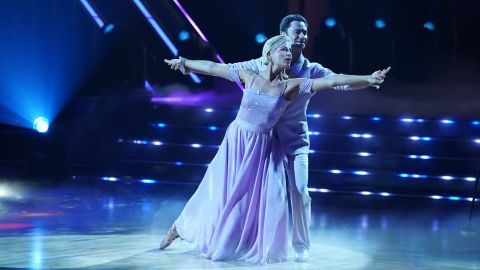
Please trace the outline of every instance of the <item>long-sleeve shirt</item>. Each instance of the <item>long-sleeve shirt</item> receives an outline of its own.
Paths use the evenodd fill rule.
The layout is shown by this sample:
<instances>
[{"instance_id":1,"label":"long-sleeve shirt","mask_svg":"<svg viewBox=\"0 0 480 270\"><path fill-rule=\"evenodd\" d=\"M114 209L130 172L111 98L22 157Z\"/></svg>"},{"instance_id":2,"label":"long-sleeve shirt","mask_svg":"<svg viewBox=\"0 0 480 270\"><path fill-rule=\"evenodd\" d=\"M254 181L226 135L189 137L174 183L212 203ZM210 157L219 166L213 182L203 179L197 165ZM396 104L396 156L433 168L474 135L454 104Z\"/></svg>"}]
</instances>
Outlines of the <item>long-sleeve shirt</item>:
<instances>
[{"instance_id":1,"label":"long-sleeve shirt","mask_svg":"<svg viewBox=\"0 0 480 270\"><path fill-rule=\"evenodd\" d=\"M289 104L274 129L286 154L292 155L309 153L310 143L308 133L308 126L306 112L310 99L314 94L302 94L293 99ZM313 79L328 76L334 74L331 70L315 62L311 62L301 54L299 58L290 68L288 74L290 78L304 78ZM266 68L266 65L262 65L261 58L243 62L228 64L229 67L234 68L248 69L258 73ZM347 85L342 87L335 87L336 90L350 90Z\"/></svg>"}]
</instances>

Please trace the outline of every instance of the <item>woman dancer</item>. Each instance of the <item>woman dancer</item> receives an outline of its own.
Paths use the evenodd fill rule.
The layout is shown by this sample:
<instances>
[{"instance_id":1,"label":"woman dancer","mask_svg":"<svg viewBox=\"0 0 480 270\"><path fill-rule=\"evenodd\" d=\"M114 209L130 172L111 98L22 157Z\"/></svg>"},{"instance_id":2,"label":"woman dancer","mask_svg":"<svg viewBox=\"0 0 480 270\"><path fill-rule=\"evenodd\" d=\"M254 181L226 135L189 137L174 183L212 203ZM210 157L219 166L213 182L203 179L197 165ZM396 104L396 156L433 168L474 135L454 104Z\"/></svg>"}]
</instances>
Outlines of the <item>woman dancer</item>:
<instances>
[{"instance_id":1,"label":"woman dancer","mask_svg":"<svg viewBox=\"0 0 480 270\"><path fill-rule=\"evenodd\" d=\"M268 40L263 47L262 56L267 68L259 73L243 69L229 69L226 65L200 60L188 60L182 57L165 61L173 70L190 71L220 77L237 82L243 82L245 87L239 111L235 119L229 126L220 147L198 188L172 226L160 245L160 249L166 249L178 236L194 244L195 251L206 254L207 258L214 260L244 260L248 262L259 263L282 261L287 259L287 210L286 187L281 148L272 136L271 130L282 114L288 102L298 95L311 95L318 91L339 85L370 86L379 87L389 69L364 76L342 75L334 75L313 80L299 79L288 79L285 72L291 61L291 41L286 35L279 35Z\"/></svg>"}]
</instances>

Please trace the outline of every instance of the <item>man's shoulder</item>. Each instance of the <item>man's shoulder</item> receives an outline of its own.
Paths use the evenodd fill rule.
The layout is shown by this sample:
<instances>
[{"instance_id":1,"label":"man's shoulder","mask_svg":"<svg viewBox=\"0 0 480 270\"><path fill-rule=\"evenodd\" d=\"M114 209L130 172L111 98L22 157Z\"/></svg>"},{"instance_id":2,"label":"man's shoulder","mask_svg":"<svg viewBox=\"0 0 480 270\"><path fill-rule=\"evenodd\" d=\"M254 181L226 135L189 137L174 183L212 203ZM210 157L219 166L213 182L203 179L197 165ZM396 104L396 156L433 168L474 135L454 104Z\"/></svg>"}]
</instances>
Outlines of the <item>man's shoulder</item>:
<instances>
[{"instance_id":1,"label":"man's shoulder","mask_svg":"<svg viewBox=\"0 0 480 270\"><path fill-rule=\"evenodd\" d=\"M309 74L310 78L315 78L327 76L334 73L331 70L325 67L319 63L317 62L312 62L308 59L304 57L304 62L302 68L303 70Z\"/></svg>"},{"instance_id":2,"label":"man's shoulder","mask_svg":"<svg viewBox=\"0 0 480 270\"><path fill-rule=\"evenodd\" d=\"M306 58L304 58L304 66L308 68L320 68L318 69L326 68L324 66L317 62L313 62Z\"/></svg>"}]
</instances>

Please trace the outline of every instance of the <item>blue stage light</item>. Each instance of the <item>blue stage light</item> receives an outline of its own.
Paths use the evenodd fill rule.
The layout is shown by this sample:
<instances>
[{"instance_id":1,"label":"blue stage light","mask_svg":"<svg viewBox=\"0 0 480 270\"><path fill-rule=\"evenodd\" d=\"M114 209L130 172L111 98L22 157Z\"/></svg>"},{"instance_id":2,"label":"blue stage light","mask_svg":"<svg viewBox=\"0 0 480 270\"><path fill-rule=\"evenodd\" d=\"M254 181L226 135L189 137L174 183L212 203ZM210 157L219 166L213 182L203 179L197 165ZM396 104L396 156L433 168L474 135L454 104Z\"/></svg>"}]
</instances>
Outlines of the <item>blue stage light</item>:
<instances>
[{"instance_id":1,"label":"blue stage light","mask_svg":"<svg viewBox=\"0 0 480 270\"><path fill-rule=\"evenodd\" d=\"M267 39L266 35L263 33L258 33L255 35L255 39L256 43L261 44L263 44Z\"/></svg>"},{"instance_id":2,"label":"blue stage light","mask_svg":"<svg viewBox=\"0 0 480 270\"><path fill-rule=\"evenodd\" d=\"M382 119L379 117L372 117L371 120L375 121L379 121Z\"/></svg>"},{"instance_id":3,"label":"blue stage light","mask_svg":"<svg viewBox=\"0 0 480 270\"><path fill-rule=\"evenodd\" d=\"M199 144L196 143L189 145L194 148L199 148L202 146Z\"/></svg>"},{"instance_id":4,"label":"blue stage light","mask_svg":"<svg viewBox=\"0 0 480 270\"><path fill-rule=\"evenodd\" d=\"M431 199L435 199L436 200L441 199L444 197L437 195L433 195L429 196Z\"/></svg>"},{"instance_id":5,"label":"blue stage light","mask_svg":"<svg viewBox=\"0 0 480 270\"><path fill-rule=\"evenodd\" d=\"M218 129L216 126L210 126L209 129L210 130L214 131Z\"/></svg>"},{"instance_id":6,"label":"blue stage light","mask_svg":"<svg viewBox=\"0 0 480 270\"><path fill-rule=\"evenodd\" d=\"M480 121L472 121L472 125L480 125Z\"/></svg>"},{"instance_id":7,"label":"blue stage light","mask_svg":"<svg viewBox=\"0 0 480 270\"><path fill-rule=\"evenodd\" d=\"M386 22L382 19L376 19L375 22L375 27L379 29L384 29L386 26Z\"/></svg>"},{"instance_id":8,"label":"blue stage light","mask_svg":"<svg viewBox=\"0 0 480 270\"><path fill-rule=\"evenodd\" d=\"M343 172L340 170L334 169L329 171L332 173L335 174L340 174Z\"/></svg>"},{"instance_id":9,"label":"blue stage light","mask_svg":"<svg viewBox=\"0 0 480 270\"><path fill-rule=\"evenodd\" d=\"M382 192L378 194L385 197L391 196L393 194L386 192Z\"/></svg>"},{"instance_id":10,"label":"blue stage light","mask_svg":"<svg viewBox=\"0 0 480 270\"><path fill-rule=\"evenodd\" d=\"M167 126L165 123L159 123L158 122L157 127L163 128Z\"/></svg>"},{"instance_id":11,"label":"blue stage light","mask_svg":"<svg viewBox=\"0 0 480 270\"><path fill-rule=\"evenodd\" d=\"M364 171L354 171L353 174L357 175L366 176L364 175L368 175L371 173Z\"/></svg>"},{"instance_id":12,"label":"blue stage light","mask_svg":"<svg viewBox=\"0 0 480 270\"><path fill-rule=\"evenodd\" d=\"M178 39L181 41L186 41L190 39L190 35L188 31L184 30L180 31L178 35Z\"/></svg>"},{"instance_id":13,"label":"blue stage light","mask_svg":"<svg viewBox=\"0 0 480 270\"><path fill-rule=\"evenodd\" d=\"M426 21L423 26L426 29L430 31L434 31L435 29L435 24L431 21Z\"/></svg>"},{"instance_id":14,"label":"blue stage light","mask_svg":"<svg viewBox=\"0 0 480 270\"><path fill-rule=\"evenodd\" d=\"M353 118L350 116L342 116L343 119L347 120L351 120Z\"/></svg>"},{"instance_id":15,"label":"blue stage light","mask_svg":"<svg viewBox=\"0 0 480 270\"><path fill-rule=\"evenodd\" d=\"M49 122L47 118L43 117L39 117L35 119L33 125L33 129L40 133L44 133L48 131L49 127Z\"/></svg>"},{"instance_id":16,"label":"blue stage light","mask_svg":"<svg viewBox=\"0 0 480 270\"><path fill-rule=\"evenodd\" d=\"M175 162L175 165L180 166L184 165L184 163L182 162Z\"/></svg>"},{"instance_id":17,"label":"blue stage light","mask_svg":"<svg viewBox=\"0 0 480 270\"><path fill-rule=\"evenodd\" d=\"M403 178L407 178L411 175L404 173L400 173L402 174L397 175Z\"/></svg>"},{"instance_id":18,"label":"blue stage light","mask_svg":"<svg viewBox=\"0 0 480 270\"><path fill-rule=\"evenodd\" d=\"M107 24L105 24L103 28L103 32L106 34L110 33L111 32L115 29L115 24L111 23Z\"/></svg>"},{"instance_id":19,"label":"blue stage light","mask_svg":"<svg viewBox=\"0 0 480 270\"><path fill-rule=\"evenodd\" d=\"M337 22L335 18L329 17L330 18L326 18L325 21L325 25L330 28L334 28L332 27L336 26Z\"/></svg>"},{"instance_id":20,"label":"blue stage light","mask_svg":"<svg viewBox=\"0 0 480 270\"><path fill-rule=\"evenodd\" d=\"M446 124L451 124L456 123L452 120L448 119L445 119L441 120L441 123Z\"/></svg>"},{"instance_id":21,"label":"blue stage light","mask_svg":"<svg viewBox=\"0 0 480 270\"><path fill-rule=\"evenodd\" d=\"M461 198L457 196L449 196L448 199L451 200L457 201L461 200Z\"/></svg>"},{"instance_id":22,"label":"blue stage light","mask_svg":"<svg viewBox=\"0 0 480 270\"><path fill-rule=\"evenodd\" d=\"M359 194L367 196L372 195L372 192L368 191L362 191L360 192L359 193Z\"/></svg>"},{"instance_id":23,"label":"blue stage light","mask_svg":"<svg viewBox=\"0 0 480 270\"><path fill-rule=\"evenodd\" d=\"M157 182L157 181L150 179L144 179L140 180L140 182L148 184L153 184Z\"/></svg>"},{"instance_id":24,"label":"blue stage light","mask_svg":"<svg viewBox=\"0 0 480 270\"><path fill-rule=\"evenodd\" d=\"M116 181L119 179L115 177L102 177L101 179L105 181Z\"/></svg>"}]
</instances>

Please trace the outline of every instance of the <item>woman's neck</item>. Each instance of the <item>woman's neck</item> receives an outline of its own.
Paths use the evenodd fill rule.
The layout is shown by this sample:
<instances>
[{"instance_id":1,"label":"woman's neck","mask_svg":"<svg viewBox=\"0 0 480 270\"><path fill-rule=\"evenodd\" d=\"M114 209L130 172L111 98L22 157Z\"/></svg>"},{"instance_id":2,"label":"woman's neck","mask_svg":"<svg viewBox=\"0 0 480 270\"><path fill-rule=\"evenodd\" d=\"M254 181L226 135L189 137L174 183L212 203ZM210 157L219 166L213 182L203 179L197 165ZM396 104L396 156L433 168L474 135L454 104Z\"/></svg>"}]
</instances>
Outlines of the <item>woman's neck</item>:
<instances>
[{"instance_id":1,"label":"woman's neck","mask_svg":"<svg viewBox=\"0 0 480 270\"><path fill-rule=\"evenodd\" d=\"M269 63L267 68L264 70L262 75L268 80L271 82L277 79L281 79L281 75L282 71L284 71L285 68Z\"/></svg>"}]
</instances>

